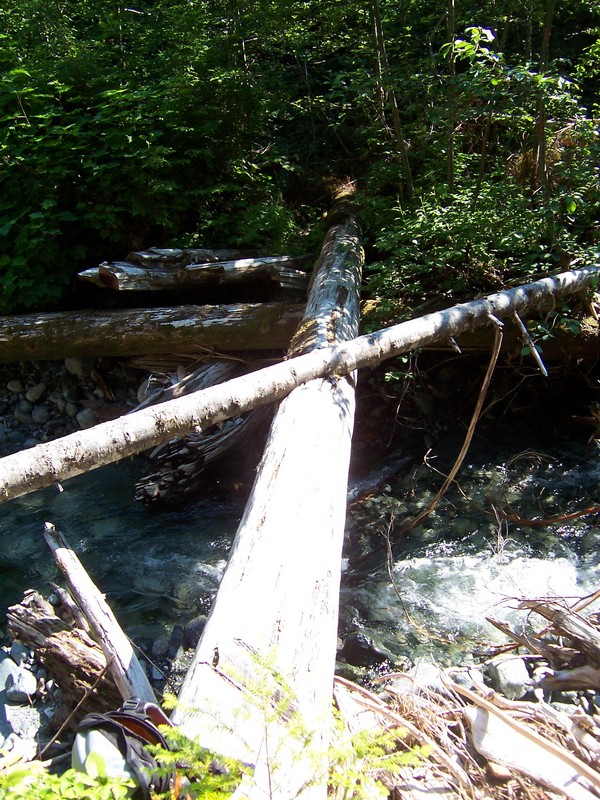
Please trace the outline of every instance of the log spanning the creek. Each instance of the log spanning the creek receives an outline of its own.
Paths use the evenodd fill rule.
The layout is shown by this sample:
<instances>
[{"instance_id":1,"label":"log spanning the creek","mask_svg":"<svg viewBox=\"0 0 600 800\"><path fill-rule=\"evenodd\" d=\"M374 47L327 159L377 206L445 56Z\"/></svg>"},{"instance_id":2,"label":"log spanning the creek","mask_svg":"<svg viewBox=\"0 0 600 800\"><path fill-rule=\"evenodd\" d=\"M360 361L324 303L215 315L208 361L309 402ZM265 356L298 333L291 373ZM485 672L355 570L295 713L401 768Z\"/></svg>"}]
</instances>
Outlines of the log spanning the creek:
<instances>
[{"instance_id":1,"label":"log spanning the creek","mask_svg":"<svg viewBox=\"0 0 600 800\"><path fill-rule=\"evenodd\" d=\"M193 352L198 346L220 350L286 349L301 319L304 306L277 302L249 304L245 303L211 306L186 305L177 307L104 311L89 310L0 317L0 362L58 359L82 356L124 356L173 352Z\"/></svg>"},{"instance_id":2,"label":"log spanning the creek","mask_svg":"<svg viewBox=\"0 0 600 800\"><path fill-rule=\"evenodd\" d=\"M154 406L0 459L0 502L31 492L159 445L172 438L199 431L256 407L280 400L301 384L328 375L333 382L357 369L375 365L386 359L454 337L460 342L461 333L477 327L494 324L517 313L525 315L570 295L585 294L600 274L600 267L595 266L563 273L427 315L332 346L315 350L211 388Z\"/></svg>"},{"instance_id":3,"label":"log spanning the creek","mask_svg":"<svg viewBox=\"0 0 600 800\"><path fill-rule=\"evenodd\" d=\"M244 779L236 797L276 799L326 797L326 731L331 730L331 708L336 647L339 593L348 472L354 413L354 382L351 376L341 379L318 378L298 388L283 400L274 418L259 471L234 543L220 587L180 694L173 721L205 747L254 765L253 775ZM352 218L330 229L314 274L305 317L293 342L291 354L323 347L354 337L358 333L360 277L363 258L358 225Z\"/></svg>"}]
</instances>

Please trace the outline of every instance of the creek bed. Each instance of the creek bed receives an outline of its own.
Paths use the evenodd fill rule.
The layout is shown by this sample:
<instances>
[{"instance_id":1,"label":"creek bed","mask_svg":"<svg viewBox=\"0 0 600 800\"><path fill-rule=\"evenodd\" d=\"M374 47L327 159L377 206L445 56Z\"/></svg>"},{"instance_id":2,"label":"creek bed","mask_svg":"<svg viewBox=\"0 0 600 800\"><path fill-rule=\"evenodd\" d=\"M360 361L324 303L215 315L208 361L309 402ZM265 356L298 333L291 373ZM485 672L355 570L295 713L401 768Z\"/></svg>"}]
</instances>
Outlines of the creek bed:
<instances>
[{"instance_id":1,"label":"creek bed","mask_svg":"<svg viewBox=\"0 0 600 800\"><path fill-rule=\"evenodd\" d=\"M579 597L598 588L598 514L533 529L500 518L502 511L528 518L565 514L600 502L598 448L588 429L570 421L573 412L582 413L597 389L586 395L570 379L550 381L528 378L527 408L520 417L503 413L495 421L488 415L482 421L455 483L431 516L392 547L390 564L385 557L385 533L414 515L430 500L461 447L464 386L479 383L471 361L442 380L437 361L431 367L422 355L420 363L428 404L434 407L426 426L441 422L442 411L450 421L445 436L437 436L427 467L421 463L428 446L400 440L373 455L376 438L386 443L398 412L393 401L390 414L372 399L381 396L379 381L370 386L369 372L360 377L359 388L367 397L357 418L354 449L373 469L413 453L415 466L396 475L375 496L349 507L347 530L347 566L342 579L340 635L365 634L395 664L428 654L445 663L458 663L504 639L485 619L487 614L509 621L515 618L507 598L544 596ZM239 488L217 483L211 469L202 492L173 509L145 507L133 501L135 482L148 472L148 461L137 456L65 482L62 493L53 487L3 504L0 516L0 609L20 601L25 588L35 588L48 596L52 581L63 582L41 534L43 523L49 520L66 536L132 638L156 640L169 635L174 625L207 613L219 583L254 473L248 468ZM498 398L516 382L509 371L495 391ZM356 557L372 553L368 569L356 568ZM423 405L423 390L413 395ZM472 409L473 395L464 402Z\"/></svg>"}]
</instances>

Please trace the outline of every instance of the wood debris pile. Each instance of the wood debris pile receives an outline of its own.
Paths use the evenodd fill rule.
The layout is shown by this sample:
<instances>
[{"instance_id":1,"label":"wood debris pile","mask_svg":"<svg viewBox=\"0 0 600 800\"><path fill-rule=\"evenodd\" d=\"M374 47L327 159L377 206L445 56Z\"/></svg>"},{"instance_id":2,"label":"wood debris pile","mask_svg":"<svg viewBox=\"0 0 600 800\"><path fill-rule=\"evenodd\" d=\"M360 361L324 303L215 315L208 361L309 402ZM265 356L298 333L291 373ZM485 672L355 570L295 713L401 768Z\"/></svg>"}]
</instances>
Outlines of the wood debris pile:
<instances>
[{"instance_id":1,"label":"wood debris pile","mask_svg":"<svg viewBox=\"0 0 600 800\"><path fill-rule=\"evenodd\" d=\"M494 623L518 643L522 656L536 663L535 677L525 700L510 700L485 685L478 670L449 668L438 670L437 679L423 684L400 672L376 679L383 686L377 694L336 678L336 700L350 732L398 730L397 742L400 749L420 748L419 765L378 774L376 767L370 773L386 787L394 800L416 800L432 794L437 798L475 798L479 800L513 800L569 797L575 800L591 800L600 796L600 716L592 698L596 689L600 700L600 614L579 615L589 598L571 607L556 600L526 600L518 604L521 610L538 614L548 622L538 633L515 633L502 623ZM579 705L554 704L555 692L579 690Z\"/></svg>"}]
</instances>

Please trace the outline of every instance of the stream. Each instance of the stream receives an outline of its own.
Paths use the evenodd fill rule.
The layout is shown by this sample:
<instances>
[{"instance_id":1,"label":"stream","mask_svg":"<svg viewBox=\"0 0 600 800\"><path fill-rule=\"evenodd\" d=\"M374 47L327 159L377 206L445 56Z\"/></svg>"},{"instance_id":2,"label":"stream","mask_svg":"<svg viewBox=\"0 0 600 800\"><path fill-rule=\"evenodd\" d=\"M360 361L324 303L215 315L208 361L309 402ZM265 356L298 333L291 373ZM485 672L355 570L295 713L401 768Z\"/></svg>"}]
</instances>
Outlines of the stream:
<instances>
[{"instance_id":1,"label":"stream","mask_svg":"<svg viewBox=\"0 0 600 800\"><path fill-rule=\"evenodd\" d=\"M460 438L452 435L429 466L419 464L392 477L378 494L349 508L346 540L376 554L366 569L353 568L351 555L342 579L340 633L363 632L397 664L426 654L446 663L458 663L504 639L484 618L490 615L524 625L509 598L546 596L579 597L598 589L599 514L589 515L535 529L503 519L503 513L526 518L557 516L599 503L600 468L596 443L565 430L565 437L505 437L474 441L457 480L429 518L393 546L386 560L385 534L419 511L431 498L441 480L437 471L447 472L460 445ZM128 634L134 639L167 637L174 625L207 613L226 563L227 555L246 500L242 493L216 488L177 510L155 510L132 502L134 484L146 467L136 457L65 482L62 492L53 487L4 504L0 521L0 605L4 608L20 600L25 589L35 588L48 595L53 581L63 584L40 531L47 520L63 532L110 603Z\"/></svg>"}]
</instances>

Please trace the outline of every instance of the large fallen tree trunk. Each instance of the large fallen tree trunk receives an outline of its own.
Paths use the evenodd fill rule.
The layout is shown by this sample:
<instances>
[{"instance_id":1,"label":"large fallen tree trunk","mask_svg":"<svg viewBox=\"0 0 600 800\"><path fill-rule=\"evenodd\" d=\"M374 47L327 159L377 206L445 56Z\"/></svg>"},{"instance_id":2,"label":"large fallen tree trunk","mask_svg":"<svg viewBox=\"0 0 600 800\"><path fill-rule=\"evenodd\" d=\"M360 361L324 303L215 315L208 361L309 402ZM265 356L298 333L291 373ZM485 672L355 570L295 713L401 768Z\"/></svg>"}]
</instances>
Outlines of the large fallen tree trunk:
<instances>
[{"instance_id":1,"label":"large fallen tree trunk","mask_svg":"<svg viewBox=\"0 0 600 800\"><path fill-rule=\"evenodd\" d=\"M57 610L46 600L34 590L27 590L22 602L7 609L7 631L10 637L19 641L36 652L38 658L61 688L65 707L72 710L82 701L79 717L90 711L105 711L119 707L123 699L109 671L107 659L101 648L86 631L72 624L72 618L67 622L57 615Z\"/></svg>"},{"instance_id":2,"label":"large fallen tree trunk","mask_svg":"<svg viewBox=\"0 0 600 800\"><path fill-rule=\"evenodd\" d=\"M0 362L57 359L80 356L118 356L172 352L191 352L197 346L222 350L286 349L301 318L305 306L280 303L260 303L211 306L183 306L171 308L64 312L0 317Z\"/></svg>"},{"instance_id":3,"label":"large fallen tree trunk","mask_svg":"<svg viewBox=\"0 0 600 800\"><path fill-rule=\"evenodd\" d=\"M172 438L199 431L261 405L280 400L301 384L328 375L333 381L359 368L375 365L388 358L453 337L459 337L462 332L518 313L523 314L570 295L587 291L592 280L600 274L600 267L591 267L564 273L431 314L330 347L313 351L219 385L73 434L0 459L0 502L36 490L158 445Z\"/></svg>"},{"instance_id":4,"label":"large fallen tree trunk","mask_svg":"<svg viewBox=\"0 0 600 800\"><path fill-rule=\"evenodd\" d=\"M293 391L281 404L273 421L263 459L215 601L179 696L179 705L173 720L204 746L254 765L254 774L243 783L238 795L248 798L326 797L323 733L329 729L336 648L340 574L346 504L347 479L354 411L354 390L352 378L333 380L321 377ZM306 315L293 345L295 351L323 347L357 335L362 251L357 223L352 219L329 230L312 284Z\"/></svg>"}]
</instances>

